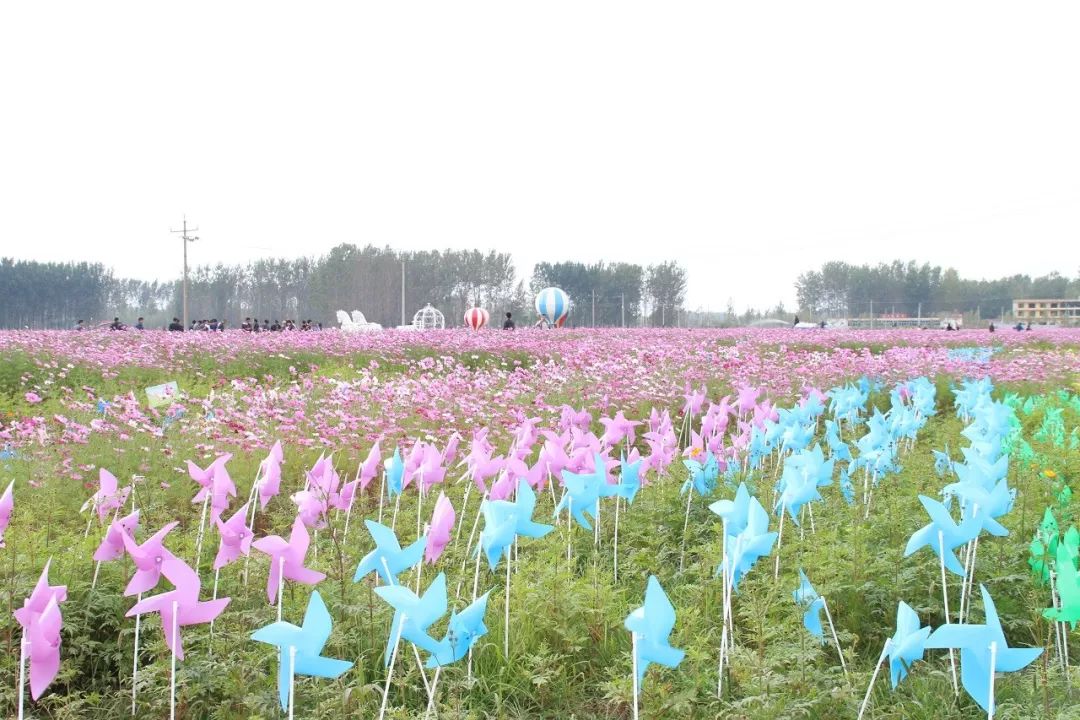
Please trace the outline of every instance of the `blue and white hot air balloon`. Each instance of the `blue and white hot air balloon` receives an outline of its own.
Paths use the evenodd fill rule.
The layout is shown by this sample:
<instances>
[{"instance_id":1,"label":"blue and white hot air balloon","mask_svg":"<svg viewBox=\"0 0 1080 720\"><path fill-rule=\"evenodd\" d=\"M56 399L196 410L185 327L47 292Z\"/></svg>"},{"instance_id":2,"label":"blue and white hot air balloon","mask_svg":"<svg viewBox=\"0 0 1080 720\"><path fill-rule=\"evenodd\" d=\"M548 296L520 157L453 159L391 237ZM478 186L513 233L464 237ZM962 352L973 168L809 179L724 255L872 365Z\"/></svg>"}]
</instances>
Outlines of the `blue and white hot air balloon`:
<instances>
[{"instance_id":1,"label":"blue and white hot air balloon","mask_svg":"<svg viewBox=\"0 0 1080 720\"><path fill-rule=\"evenodd\" d=\"M561 327L567 317L570 307L570 300L568 296L563 290L553 287L548 287L539 292L535 301L535 307L538 314L554 327Z\"/></svg>"}]
</instances>

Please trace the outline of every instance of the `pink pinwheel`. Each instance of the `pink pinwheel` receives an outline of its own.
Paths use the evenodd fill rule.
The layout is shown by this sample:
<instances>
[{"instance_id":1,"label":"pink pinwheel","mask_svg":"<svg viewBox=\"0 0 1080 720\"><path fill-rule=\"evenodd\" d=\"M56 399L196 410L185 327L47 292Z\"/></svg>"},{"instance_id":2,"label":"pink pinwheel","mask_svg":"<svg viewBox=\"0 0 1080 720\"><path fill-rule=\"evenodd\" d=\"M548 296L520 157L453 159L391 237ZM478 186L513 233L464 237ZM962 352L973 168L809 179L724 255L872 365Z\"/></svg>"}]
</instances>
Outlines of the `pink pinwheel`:
<instances>
[{"instance_id":1,"label":"pink pinwheel","mask_svg":"<svg viewBox=\"0 0 1080 720\"><path fill-rule=\"evenodd\" d=\"M516 447L526 449L531 447L535 442L538 436L537 424L542 420L537 416L532 418L524 418L518 427L513 431L513 443Z\"/></svg>"},{"instance_id":2,"label":"pink pinwheel","mask_svg":"<svg viewBox=\"0 0 1080 720\"><path fill-rule=\"evenodd\" d=\"M534 490L543 491L546 487L546 482L548 477L544 466L540 461L529 467L526 474L521 476Z\"/></svg>"},{"instance_id":3,"label":"pink pinwheel","mask_svg":"<svg viewBox=\"0 0 1080 720\"><path fill-rule=\"evenodd\" d=\"M483 493L487 493L488 491L486 480L498 474L502 468L504 463L504 459L500 457L491 457L489 454L481 458L478 458L469 468L472 480L479 490Z\"/></svg>"},{"instance_id":4,"label":"pink pinwheel","mask_svg":"<svg viewBox=\"0 0 1080 720\"><path fill-rule=\"evenodd\" d=\"M62 625L62 619L56 596L52 596L41 614L36 614L25 629L26 633L27 652L30 664L30 686L32 699L36 701L51 683L58 673L60 662L60 633Z\"/></svg>"},{"instance_id":5,"label":"pink pinwheel","mask_svg":"<svg viewBox=\"0 0 1080 720\"><path fill-rule=\"evenodd\" d=\"M546 432L547 437L539 455L539 462L543 464L546 471L556 476L560 476L562 472L571 462L564 448L569 441L569 437L562 437L553 433Z\"/></svg>"},{"instance_id":6,"label":"pink pinwheel","mask_svg":"<svg viewBox=\"0 0 1080 720\"><path fill-rule=\"evenodd\" d=\"M162 528L140 545L136 544L133 538L126 534L122 536L124 546L134 562L136 569L124 592L126 596L136 595L153 589L159 582L166 553L163 543L165 536L180 523L173 521Z\"/></svg>"},{"instance_id":7,"label":"pink pinwheel","mask_svg":"<svg viewBox=\"0 0 1080 720\"><path fill-rule=\"evenodd\" d=\"M139 511L136 510L130 514L111 523L101 543L93 555L93 559L98 562L107 562L121 557L125 550L124 537L133 535L139 524Z\"/></svg>"},{"instance_id":8,"label":"pink pinwheel","mask_svg":"<svg viewBox=\"0 0 1080 720\"><path fill-rule=\"evenodd\" d=\"M656 432L645 433L644 437L650 449L650 454L645 460L645 467L654 469L658 475L662 474L670 464L675 461L677 440L673 430L669 427L666 433ZM644 483L644 472L641 477Z\"/></svg>"},{"instance_id":9,"label":"pink pinwheel","mask_svg":"<svg viewBox=\"0 0 1080 720\"><path fill-rule=\"evenodd\" d=\"M600 452L602 444L600 440L593 433L575 428L571 430L571 448L574 450L586 450L590 453Z\"/></svg>"},{"instance_id":10,"label":"pink pinwheel","mask_svg":"<svg viewBox=\"0 0 1080 720\"><path fill-rule=\"evenodd\" d=\"M381 440L377 440L370 450L366 459L360 469L360 489L364 490L379 473L381 464L381 450L380 448Z\"/></svg>"},{"instance_id":11,"label":"pink pinwheel","mask_svg":"<svg viewBox=\"0 0 1080 720\"><path fill-rule=\"evenodd\" d=\"M408 453L404 461L404 477L402 487L403 489L409 486L418 469L423 462L426 446L421 440L417 440Z\"/></svg>"},{"instance_id":12,"label":"pink pinwheel","mask_svg":"<svg viewBox=\"0 0 1080 720\"><path fill-rule=\"evenodd\" d=\"M298 512L298 518L305 526L316 529L324 528L327 524L326 517L329 506L325 496L320 490L309 489L292 494L290 498L297 506Z\"/></svg>"},{"instance_id":13,"label":"pink pinwheel","mask_svg":"<svg viewBox=\"0 0 1080 720\"><path fill-rule=\"evenodd\" d=\"M689 457L694 458L703 453L705 449L704 440L701 434L692 430L691 433L691 440L688 446L683 450L682 455L685 457Z\"/></svg>"},{"instance_id":14,"label":"pink pinwheel","mask_svg":"<svg viewBox=\"0 0 1080 720\"><path fill-rule=\"evenodd\" d=\"M425 494L435 484L444 482L446 471L442 464L442 455L433 445L429 445L424 449L419 466L415 469L414 474L422 483Z\"/></svg>"},{"instance_id":15,"label":"pink pinwheel","mask_svg":"<svg viewBox=\"0 0 1080 720\"><path fill-rule=\"evenodd\" d=\"M214 570L218 570L236 560L242 555L249 556L252 539L252 534L246 523L249 504L245 504L228 520L224 522L219 518L215 521L218 527L220 540L219 549L213 565Z\"/></svg>"},{"instance_id":16,"label":"pink pinwheel","mask_svg":"<svg viewBox=\"0 0 1080 720\"><path fill-rule=\"evenodd\" d=\"M298 506L298 515L307 527L316 528L326 527L326 517L330 506L338 501L338 489L340 485L340 477L334 468L330 458L321 457L307 474L307 483L305 489L292 495L290 499Z\"/></svg>"},{"instance_id":17,"label":"pink pinwheel","mask_svg":"<svg viewBox=\"0 0 1080 720\"><path fill-rule=\"evenodd\" d=\"M452 529L456 518L455 511L450 501L444 493L440 493L432 515L425 551L425 560L430 564L434 564L450 541Z\"/></svg>"},{"instance_id":18,"label":"pink pinwheel","mask_svg":"<svg viewBox=\"0 0 1080 720\"><path fill-rule=\"evenodd\" d=\"M516 486L515 482L511 477L510 473L503 471L495 483L492 484L489 495L489 500L505 500L511 496Z\"/></svg>"},{"instance_id":19,"label":"pink pinwheel","mask_svg":"<svg viewBox=\"0 0 1080 720\"><path fill-rule=\"evenodd\" d=\"M578 411L567 405L561 407L561 413L559 425L560 429L564 431L575 428L587 430L592 421L592 415L585 410Z\"/></svg>"},{"instance_id":20,"label":"pink pinwheel","mask_svg":"<svg viewBox=\"0 0 1080 720\"><path fill-rule=\"evenodd\" d=\"M114 511L125 503L131 490L130 486L118 491L118 482L116 477L102 467L99 472L99 490L81 506L80 512L92 508L96 511L101 522L105 521L110 512Z\"/></svg>"},{"instance_id":21,"label":"pink pinwheel","mask_svg":"<svg viewBox=\"0 0 1080 720\"><path fill-rule=\"evenodd\" d=\"M3 538L10 521L14 506L13 499L13 488L14 480L12 480L7 487L0 499L0 548L4 547L4 542Z\"/></svg>"},{"instance_id":22,"label":"pink pinwheel","mask_svg":"<svg viewBox=\"0 0 1080 720\"><path fill-rule=\"evenodd\" d=\"M516 480L527 476L529 471L527 463L520 457L515 454L507 458L504 465L504 470L507 476L516 483Z\"/></svg>"},{"instance_id":23,"label":"pink pinwheel","mask_svg":"<svg viewBox=\"0 0 1080 720\"><path fill-rule=\"evenodd\" d=\"M51 559L45 565L37 583L30 595L24 601L23 607L14 611L14 617L26 631L36 617L43 613L51 601L58 603L66 602L67 596L66 586L50 586L48 576Z\"/></svg>"},{"instance_id":24,"label":"pink pinwheel","mask_svg":"<svg viewBox=\"0 0 1080 720\"><path fill-rule=\"evenodd\" d=\"M456 458L459 444L461 439L460 435L454 431L442 453L441 460L441 464L446 467L450 467Z\"/></svg>"},{"instance_id":25,"label":"pink pinwheel","mask_svg":"<svg viewBox=\"0 0 1080 720\"><path fill-rule=\"evenodd\" d=\"M184 656L179 627L210 622L217 618L229 603L231 598L219 598L208 602L199 601L201 583L197 574L191 567L164 548L162 552L161 572L174 586L173 590L156 595L138 602L126 614L127 618L156 611L160 615L167 645L180 661Z\"/></svg>"},{"instance_id":26,"label":"pink pinwheel","mask_svg":"<svg viewBox=\"0 0 1080 720\"><path fill-rule=\"evenodd\" d=\"M625 438L628 445L633 443L635 439L635 428L642 423L635 421L630 421L626 419L622 411L618 411L613 418L601 418L600 423L604 426L605 430L601 438L602 442L608 447L613 447Z\"/></svg>"},{"instance_id":27,"label":"pink pinwheel","mask_svg":"<svg viewBox=\"0 0 1080 720\"><path fill-rule=\"evenodd\" d=\"M693 416L699 414L706 398L706 391L703 385L699 390L695 391L691 389L688 382L684 396L683 414Z\"/></svg>"},{"instance_id":28,"label":"pink pinwheel","mask_svg":"<svg viewBox=\"0 0 1080 720\"><path fill-rule=\"evenodd\" d=\"M209 498L212 519L217 520L228 507L230 497L236 497L236 488L225 466L232 455L227 453L220 456L205 470L201 470L189 460L188 465L189 474L201 487L200 491L193 497L192 504L204 502Z\"/></svg>"},{"instance_id":29,"label":"pink pinwheel","mask_svg":"<svg viewBox=\"0 0 1080 720\"><path fill-rule=\"evenodd\" d=\"M324 500L328 501L337 494L340 483L340 477L334 468L332 458L321 457L307 474L306 489L316 492Z\"/></svg>"},{"instance_id":30,"label":"pink pinwheel","mask_svg":"<svg viewBox=\"0 0 1080 720\"><path fill-rule=\"evenodd\" d=\"M269 454L262 462L260 466L260 474L258 486L260 509L264 510L269 500L277 495L280 491L281 471L281 463L283 459L283 454L280 441L276 441Z\"/></svg>"},{"instance_id":31,"label":"pink pinwheel","mask_svg":"<svg viewBox=\"0 0 1080 720\"><path fill-rule=\"evenodd\" d=\"M348 510L353 501L360 482L359 477L343 485L340 492L333 496L330 500L330 505L339 510Z\"/></svg>"},{"instance_id":32,"label":"pink pinwheel","mask_svg":"<svg viewBox=\"0 0 1080 720\"><path fill-rule=\"evenodd\" d=\"M267 596L272 605L275 601L275 595L280 582L283 578L313 586L325 578L325 574L305 567L304 562L310 541L309 535L301 518L294 520L289 542L278 536L270 536L261 538L253 543L254 548L269 556L271 561L267 585Z\"/></svg>"},{"instance_id":33,"label":"pink pinwheel","mask_svg":"<svg viewBox=\"0 0 1080 720\"><path fill-rule=\"evenodd\" d=\"M741 384L738 389L738 396L736 402L736 407L742 416L754 410L757 403L757 399L761 393L760 388L755 388L745 384Z\"/></svg>"},{"instance_id":34,"label":"pink pinwheel","mask_svg":"<svg viewBox=\"0 0 1080 720\"><path fill-rule=\"evenodd\" d=\"M196 496L196 501L202 501L210 487L217 466L228 462L232 458L232 453L226 453L219 456L208 466L204 469L195 464L192 460L187 460L187 467L189 475L202 489Z\"/></svg>"},{"instance_id":35,"label":"pink pinwheel","mask_svg":"<svg viewBox=\"0 0 1080 720\"><path fill-rule=\"evenodd\" d=\"M492 446L486 441L487 433L487 427L475 431L471 441L469 452L460 461L457 467L466 466L471 468L478 462L489 457L493 451Z\"/></svg>"},{"instance_id":36,"label":"pink pinwheel","mask_svg":"<svg viewBox=\"0 0 1080 720\"><path fill-rule=\"evenodd\" d=\"M735 413L735 410L731 404L732 397L730 395L726 395L721 398L719 403L715 406L718 414L725 419L723 423L725 428L727 424L727 418Z\"/></svg>"}]
</instances>

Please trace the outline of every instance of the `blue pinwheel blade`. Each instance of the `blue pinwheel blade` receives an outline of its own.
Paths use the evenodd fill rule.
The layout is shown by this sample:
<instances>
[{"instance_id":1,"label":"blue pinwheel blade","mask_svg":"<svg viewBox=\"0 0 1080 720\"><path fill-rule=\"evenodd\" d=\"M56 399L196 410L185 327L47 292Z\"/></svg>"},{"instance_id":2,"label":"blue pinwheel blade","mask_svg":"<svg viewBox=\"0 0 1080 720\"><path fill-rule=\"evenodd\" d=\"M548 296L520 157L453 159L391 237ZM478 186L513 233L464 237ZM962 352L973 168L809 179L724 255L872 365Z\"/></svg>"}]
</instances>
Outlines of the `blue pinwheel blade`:
<instances>
[{"instance_id":1,"label":"blue pinwheel blade","mask_svg":"<svg viewBox=\"0 0 1080 720\"><path fill-rule=\"evenodd\" d=\"M673 647L667 644L649 649L648 656L649 661L657 663L669 668L673 668L677 667L685 656L685 651Z\"/></svg>"},{"instance_id":2,"label":"blue pinwheel blade","mask_svg":"<svg viewBox=\"0 0 1080 720\"><path fill-rule=\"evenodd\" d=\"M421 561L428 540L427 536L423 536L408 547L399 553L392 565L397 568L396 572L401 572L414 566Z\"/></svg>"},{"instance_id":3,"label":"blue pinwheel blade","mask_svg":"<svg viewBox=\"0 0 1080 720\"><path fill-rule=\"evenodd\" d=\"M304 646L316 652L320 651L330 636L332 628L332 620L324 602L317 590L313 591L309 599L302 626L301 633L304 639Z\"/></svg>"},{"instance_id":4,"label":"blue pinwheel blade","mask_svg":"<svg viewBox=\"0 0 1080 720\"><path fill-rule=\"evenodd\" d=\"M334 679L353 667L353 662L319 656L298 656L296 662L296 674Z\"/></svg>"},{"instance_id":5,"label":"blue pinwheel blade","mask_svg":"<svg viewBox=\"0 0 1080 720\"><path fill-rule=\"evenodd\" d=\"M384 551L389 550L399 550L400 546L396 535L392 529L374 521L367 519L365 524L377 547Z\"/></svg>"},{"instance_id":6,"label":"blue pinwheel blade","mask_svg":"<svg viewBox=\"0 0 1080 720\"><path fill-rule=\"evenodd\" d=\"M824 643L824 636L821 618L821 612L824 607L824 601L821 597L812 602L805 612L803 618L804 627L813 635Z\"/></svg>"},{"instance_id":7,"label":"blue pinwheel blade","mask_svg":"<svg viewBox=\"0 0 1080 720\"><path fill-rule=\"evenodd\" d=\"M301 628L287 622L279 621L268 625L255 631L251 636L252 639L261 642L278 646L286 645L294 641L294 638L301 633Z\"/></svg>"}]
</instances>

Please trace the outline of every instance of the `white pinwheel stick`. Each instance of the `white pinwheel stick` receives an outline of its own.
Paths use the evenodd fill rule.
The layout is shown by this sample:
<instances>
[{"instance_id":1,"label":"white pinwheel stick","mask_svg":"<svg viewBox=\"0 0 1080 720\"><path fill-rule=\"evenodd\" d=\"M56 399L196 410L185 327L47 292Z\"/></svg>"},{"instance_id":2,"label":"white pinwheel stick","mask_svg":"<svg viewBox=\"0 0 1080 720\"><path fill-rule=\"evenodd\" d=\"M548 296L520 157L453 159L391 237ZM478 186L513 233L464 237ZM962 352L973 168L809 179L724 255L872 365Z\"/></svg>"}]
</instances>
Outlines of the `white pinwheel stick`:
<instances>
[{"instance_id":1,"label":"white pinwheel stick","mask_svg":"<svg viewBox=\"0 0 1080 720\"><path fill-rule=\"evenodd\" d=\"M945 557L945 552L943 531L939 530L938 535L940 567L941 576L945 622L946 625L950 624L950 618L946 580ZM949 651L951 672L955 695L959 696L959 687L956 672L956 666L954 650L951 647Z\"/></svg>"},{"instance_id":2,"label":"white pinwheel stick","mask_svg":"<svg viewBox=\"0 0 1080 720\"><path fill-rule=\"evenodd\" d=\"M873 688L882 665L887 655L892 638L887 638L884 645L882 652L876 664L865 696L856 720L862 720L864 714L869 702Z\"/></svg>"}]
</instances>

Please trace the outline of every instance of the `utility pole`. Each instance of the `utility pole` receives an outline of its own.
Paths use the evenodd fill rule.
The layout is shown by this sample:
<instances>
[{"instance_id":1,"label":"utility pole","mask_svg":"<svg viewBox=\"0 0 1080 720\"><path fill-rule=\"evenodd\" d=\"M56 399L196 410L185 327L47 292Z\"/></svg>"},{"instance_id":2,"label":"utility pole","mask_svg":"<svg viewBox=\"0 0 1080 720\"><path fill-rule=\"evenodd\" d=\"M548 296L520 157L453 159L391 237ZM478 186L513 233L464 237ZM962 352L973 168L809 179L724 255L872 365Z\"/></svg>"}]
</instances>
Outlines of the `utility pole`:
<instances>
[{"instance_id":1,"label":"utility pole","mask_svg":"<svg viewBox=\"0 0 1080 720\"><path fill-rule=\"evenodd\" d=\"M621 293L621 325L624 329L626 327L625 316L625 293Z\"/></svg>"},{"instance_id":2,"label":"utility pole","mask_svg":"<svg viewBox=\"0 0 1080 720\"><path fill-rule=\"evenodd\" d=\"M872 330L874 326L873 304L873 300L871 299L869 305L870 303L870 326Z\"/></svg>"},{"instance_id":3,"label":"utility pole","mask_svg":"<svg viewBox=\"0 0 1080 720\"><path fill-rule=\"evenodd\" d=\"M401 326L405 326L406 322L405 297L405 261L403 257L402 261L401 276Z\"/></svg>"},{"instance_id":4,"label":"utility pole","mask_svg":"<svg viewBox=\"0 0 1080 720\"><path fill-rule=\"evenodd\" d=\"M196 236L189 236L188 233L198 231L198 228L188 228L185 215L183 219L182 230L170 230L171 233L181 233L181 237L183 249L183 268L182 291L182 321L184 329L187 330L188 326L188 274L187 251L187 244L200 239Z\"/></svg>"},{"instance_id":5,"label":"utility pole","mask_svg":"<svg viewBox=\"0 0 1080 720\"><path fill-rule=\"evenodd\" d=\"M595 294L595 290L592 290L591 293L592 302L591 319L591 323L592 327L596 327L595 310L595 301L596 299Z\"/></svg>"}]
</instances>

